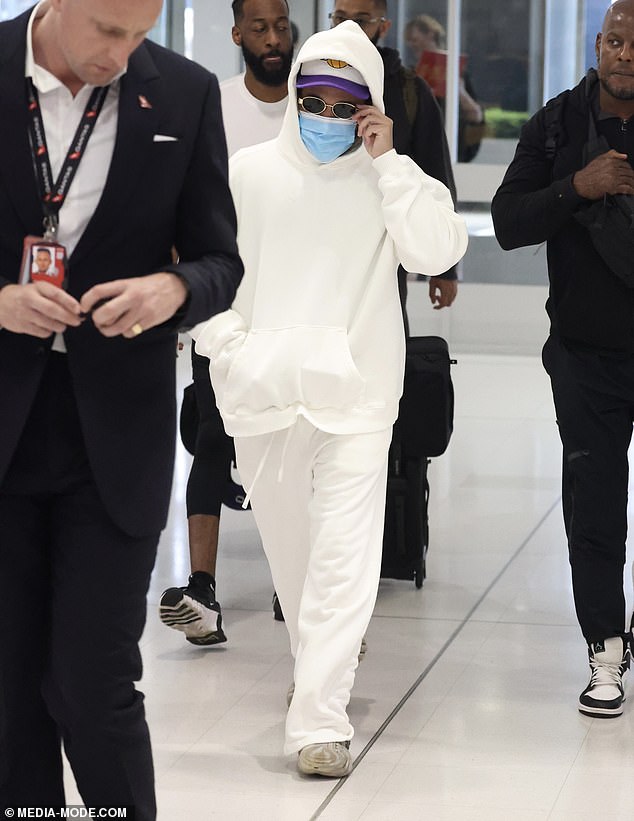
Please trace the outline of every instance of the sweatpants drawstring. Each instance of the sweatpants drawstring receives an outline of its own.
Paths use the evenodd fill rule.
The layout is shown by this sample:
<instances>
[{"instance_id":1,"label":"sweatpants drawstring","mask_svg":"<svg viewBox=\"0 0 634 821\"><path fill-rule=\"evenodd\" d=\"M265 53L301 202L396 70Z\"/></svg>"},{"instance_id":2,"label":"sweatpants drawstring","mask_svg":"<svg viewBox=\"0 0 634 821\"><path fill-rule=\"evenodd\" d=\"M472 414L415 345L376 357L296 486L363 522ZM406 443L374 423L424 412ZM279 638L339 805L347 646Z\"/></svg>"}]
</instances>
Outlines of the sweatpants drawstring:
<instances>
[{"instance_id":1,"label":"sweatpants drawstring","mask_svg":"<svg viewBox=\"0 0 634 821\"><path fill-rule=\"evenodd\" d=\"M273 444L274 438L282 431L274 431L270 436L267 446L259 463L252 482L247 490L242 506L243 509L247 509L251 498L252 492L260 476ZM282 448L280 459L280 463L277 476L278 483L282 481L283 477L284 459L294 426L287 427L285 433L285 439Z\"/></svg>"}]
</instances>

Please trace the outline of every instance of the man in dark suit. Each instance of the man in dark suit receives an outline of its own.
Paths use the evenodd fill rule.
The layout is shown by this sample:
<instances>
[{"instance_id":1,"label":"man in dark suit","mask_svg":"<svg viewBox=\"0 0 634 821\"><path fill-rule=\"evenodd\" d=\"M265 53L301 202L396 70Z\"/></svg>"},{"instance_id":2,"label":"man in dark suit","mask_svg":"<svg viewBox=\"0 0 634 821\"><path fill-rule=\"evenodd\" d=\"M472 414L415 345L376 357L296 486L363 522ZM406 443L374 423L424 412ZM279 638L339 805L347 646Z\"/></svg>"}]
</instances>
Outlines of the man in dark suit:
<instances>
[{"instance_id":1,"label":"man in dark suit","mask_svg":"<svg viewBox=\"0 0 634 821\"><path fill-rule=\"evenodd\" d=\"M175 419L175 357L177 332L229 307L243 271L235 243L235 215L227 183L227 160L217 80L199 66L144 39L161 11L162 0L51 0L0 27L0 577L0 806L64 806L61 742L86 806L135 805L137 821L155 819L152 758L141 693L133 686L142 674L138 643L145 622L145 599L160 532L166 521L173 463ZM41 236L46 194L34 156L33 122L39 109L55 190L71 161L81 154L76 174L62 200L55 242L65 245L69 260L66 291L44 281L18 285L23 241L29 235ZM95 119L88 142L77 149L75 125ZM109 87L96 119L89 110L95 87Z\"/></svg>"}]
</instances>

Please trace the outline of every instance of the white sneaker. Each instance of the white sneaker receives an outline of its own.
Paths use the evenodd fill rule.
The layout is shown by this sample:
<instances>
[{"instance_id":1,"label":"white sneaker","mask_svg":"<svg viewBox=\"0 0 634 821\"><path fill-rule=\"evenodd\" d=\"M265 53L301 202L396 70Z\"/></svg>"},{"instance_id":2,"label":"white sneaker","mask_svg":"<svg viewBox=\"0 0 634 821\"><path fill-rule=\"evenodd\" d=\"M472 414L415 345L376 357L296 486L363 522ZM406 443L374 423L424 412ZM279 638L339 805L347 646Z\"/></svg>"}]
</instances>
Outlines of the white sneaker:
<instances>
[{"instance_id":1,"label":"white sneaker","mask_svg":"<svg viewBox=\"0 0 634 821\"><path fill-rule=\"evenodd\" d=\"M327 777L341 778L348 775L352 768L352 759L349 749L349 741L337 741L311 744L306 746L299 752L297 765L300 772L306 775L316 775Z\"/></svg>"}]
</instances>

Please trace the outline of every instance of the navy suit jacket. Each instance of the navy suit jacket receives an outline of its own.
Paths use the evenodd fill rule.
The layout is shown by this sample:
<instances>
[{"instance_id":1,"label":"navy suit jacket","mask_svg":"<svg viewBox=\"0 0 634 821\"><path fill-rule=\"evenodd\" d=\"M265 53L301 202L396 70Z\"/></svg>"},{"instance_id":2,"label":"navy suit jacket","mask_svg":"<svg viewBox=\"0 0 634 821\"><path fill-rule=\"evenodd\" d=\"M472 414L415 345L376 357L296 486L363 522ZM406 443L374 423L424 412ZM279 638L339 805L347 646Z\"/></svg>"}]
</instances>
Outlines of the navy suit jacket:
<instances>
[{"instance_id":1,"label":"navy suit jacket","mask_svg":"<svg viewBox=\"0 0 634 821\"><path fill-rule=\"evenodd\" d=\"M243 272L236 244L235 214L227 180L227 156L217 79L202 67L147 40L130 57L127 73L121 79L118 128L109 174L100 201L69 262L69 293L78 298L96 283L166 270L177 272L187 283L190 294L185 306L171 320L130 340L120 337L109 339L98 333L90 319L65 334L67 354L89 460L102 499L113 520L131 536L156 534L165 524L171 486L175 441L175 359L178 328L191 326L230 306ZM42 233L42 213L28 140L25 64L27 13L0 25L0 284L17 282L24 236ZM0 329L0 484L9 466L49 356L52 341L14 333ZM154 141L155 134L174 136L176 141ZM179 264L171 264L172 246L178 250Z\"/></svg>"}]
</instances>

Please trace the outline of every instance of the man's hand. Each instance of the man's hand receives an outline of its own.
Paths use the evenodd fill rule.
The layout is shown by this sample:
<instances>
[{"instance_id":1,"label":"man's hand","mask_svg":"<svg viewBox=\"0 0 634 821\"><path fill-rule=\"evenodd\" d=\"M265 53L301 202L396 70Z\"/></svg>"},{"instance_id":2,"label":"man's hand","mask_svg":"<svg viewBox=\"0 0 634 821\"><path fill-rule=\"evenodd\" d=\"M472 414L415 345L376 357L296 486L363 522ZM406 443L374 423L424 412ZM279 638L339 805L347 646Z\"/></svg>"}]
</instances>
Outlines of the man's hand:
<instances>
[{"instance_id":1,"label":"man's hand","mask_svg":"<svg viewBox=\"0 0 634 821\"><path fill-rule=\"evenodd\" d=\"M627 154L622 154L612 149L597 157L586 166L574 174L572 184L577 194L589 200L597 200L608 194L634 194L634 171L627 160Z\"/></svg>"},{"instance_id":2,"label":"man's hand","mask_svg":"<svg viewBox=\"0 0 634 821\"><path fill-rule=\"evenodd\" d=\"M145 331L170 319L187 299L187 289L183 281L173 273L162 272L141 277L115 280L94 286L82 296L80 303L81 311L86 314L93 310L92 319L98 330L106 337L121 335L127 338L132 338Z\"/></svg>"},{"instance_id":3,"label":"man's hand","mask_svg":"<svg viewBox=\"0 0 634 821\"><path fill-rule=\"evenodd\" d=\"M458 284L457 280L440 279L439 277L435 276L429 278L429 296L435 310L451 306L457 296Z\"/></svg>"},{"instance_id":4,"label":"man's hand","mask_svg":"<svg viewBox=\"0 0 634 821\"><path fill-rule=\"evenodd\" d=\"M352 118L357 122L357 133L363 140L366 149L373 159L393 149L393 121L374 106L361 104Z\"/></svg>"},{"instance_id":5,"label":"man's hand","mask_svg":"<svg viewBox=\"0 0 634 821\"><path fill-rule=\"evenodd\" d=\"M41 281L23 285L11 284L0 289L0 327L16 333L22 333L41 338L48 338L51 334L64 332L69 325L75 327L81 325L80 307L78 301L58 287L48 282Z\"/></svg>"}]
</instances>

